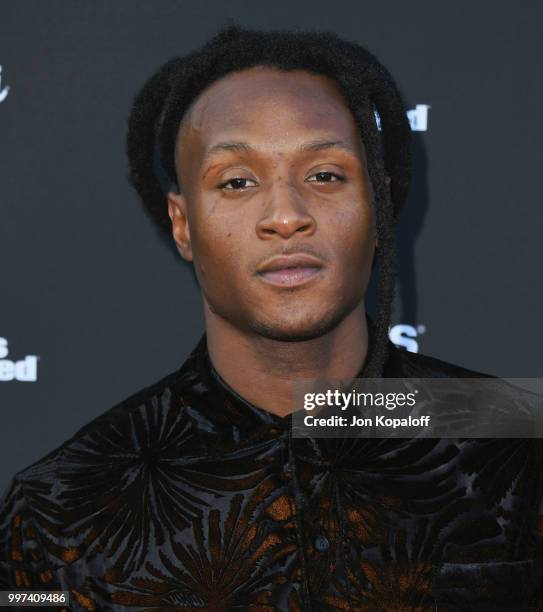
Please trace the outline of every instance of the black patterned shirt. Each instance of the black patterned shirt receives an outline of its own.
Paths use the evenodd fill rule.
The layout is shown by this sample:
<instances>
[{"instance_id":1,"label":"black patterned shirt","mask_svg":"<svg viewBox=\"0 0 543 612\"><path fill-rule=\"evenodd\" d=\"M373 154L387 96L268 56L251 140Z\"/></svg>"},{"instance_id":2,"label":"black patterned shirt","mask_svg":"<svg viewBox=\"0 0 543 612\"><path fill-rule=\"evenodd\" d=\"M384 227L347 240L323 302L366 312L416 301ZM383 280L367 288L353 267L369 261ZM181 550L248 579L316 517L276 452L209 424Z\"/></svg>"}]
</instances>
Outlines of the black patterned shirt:
<instances>
[{"instance_id":1,"label":"black patterned shirt","mask_svg":"<svg viewBox=\"0 0 543 612\"><path fill-rule=\"evenodd\" d=\"M0 509L0 589L69 590L71 610L346 611L536 610L541 597L543 570L543 519L540 507L542 447L539 439L312 439L293 437L289 417L281 417L250 404L229 387L211 366L205 334L182 367L138 392L89 423L53 452L14 476ZM384 377L467 377L477 373L423 355L406 352L390 344Z\"/></svg>"}]
</instances>

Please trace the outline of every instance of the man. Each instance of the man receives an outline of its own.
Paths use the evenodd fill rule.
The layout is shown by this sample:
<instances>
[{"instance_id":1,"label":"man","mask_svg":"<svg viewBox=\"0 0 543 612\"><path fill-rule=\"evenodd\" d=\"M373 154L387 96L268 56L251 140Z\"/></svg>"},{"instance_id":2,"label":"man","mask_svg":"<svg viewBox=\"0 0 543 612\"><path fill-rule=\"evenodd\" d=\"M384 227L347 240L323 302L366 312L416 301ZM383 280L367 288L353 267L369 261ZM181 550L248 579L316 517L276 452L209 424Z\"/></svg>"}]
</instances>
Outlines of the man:
<instances>
[{"instance_id":1,"label":"man","mask_svg":"<svg viewBox=\"0 0 543 612\"><path fill-rule=\"evenodd\" d=\"M129 124L128 149L132 181L151 215L173 238L181 256L193 264L202 292L206 332L186 362L176 371L130 397L88 424L57 450L16 475L5 499L1 525L3 588L70 590L72 609L267 610L529 610L539 597L542 551L539 514L541 449L535 440L357 439L294 439L291 424L293 382L299 379L352 379L358 377L472 377L485 376L429 357L400 351L387 338L394 283L394 223L408 190L410 130L402 99L389 73L364 49L326 33L252 32L230 25L201 49L166 64L149 80L135 101ZM366 313L364 299L375 256L379 263L379 310L374 322ZM157 172L160 163L174 186L164 194ZM374 111L380 114L382 131L377 130Z\"/></svg>"}]
</instances>

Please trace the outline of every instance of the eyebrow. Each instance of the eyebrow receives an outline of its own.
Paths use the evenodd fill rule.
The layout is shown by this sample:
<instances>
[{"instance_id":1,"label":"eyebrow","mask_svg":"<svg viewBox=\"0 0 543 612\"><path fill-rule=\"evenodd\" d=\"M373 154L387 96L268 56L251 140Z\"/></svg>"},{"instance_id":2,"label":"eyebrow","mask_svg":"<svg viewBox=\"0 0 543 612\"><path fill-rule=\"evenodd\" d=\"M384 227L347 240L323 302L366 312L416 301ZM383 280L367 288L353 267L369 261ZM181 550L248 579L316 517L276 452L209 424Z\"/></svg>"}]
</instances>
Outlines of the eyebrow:
<instances>
[{"instance_id":1,"label":"eyebrow","mask_svg":"<svg viewBox=\"0 0 543 612\"><path fill-rule=\"evenodd\" d=\"M297 152L317 151L335 148L343 149L351 154L358 155L357 151L346 142L339 140L314 140L302 144L296 147ZM258 150L245 142L239 141L227 141L217 143L209 149L205 156L204 163L220 152L225 151L229 151L249 153L258 153Z\"/></svg>"}]
</instances>

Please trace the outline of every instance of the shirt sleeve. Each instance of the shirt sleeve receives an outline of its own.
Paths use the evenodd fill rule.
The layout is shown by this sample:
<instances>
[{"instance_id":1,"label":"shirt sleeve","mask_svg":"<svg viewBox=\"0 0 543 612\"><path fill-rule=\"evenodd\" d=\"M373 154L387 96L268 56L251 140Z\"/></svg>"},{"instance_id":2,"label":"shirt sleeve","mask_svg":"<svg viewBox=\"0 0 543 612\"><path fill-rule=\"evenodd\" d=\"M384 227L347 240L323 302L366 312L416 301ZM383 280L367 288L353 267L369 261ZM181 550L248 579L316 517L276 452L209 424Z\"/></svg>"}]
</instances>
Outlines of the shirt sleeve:
<instances>
[{"instance_id":1,"label":"shirt sleeve","mask_svg":"<svg viewBox=\"0 0 543 612\"><path fill-rule=\"evenodd\" d=\"M60 590L55 580L53 572L47 562L31 512L24 495L23 485L16 475L4 493L0 501L0 590L21 589L50 590Z\"/></svg>"}]
</instances>

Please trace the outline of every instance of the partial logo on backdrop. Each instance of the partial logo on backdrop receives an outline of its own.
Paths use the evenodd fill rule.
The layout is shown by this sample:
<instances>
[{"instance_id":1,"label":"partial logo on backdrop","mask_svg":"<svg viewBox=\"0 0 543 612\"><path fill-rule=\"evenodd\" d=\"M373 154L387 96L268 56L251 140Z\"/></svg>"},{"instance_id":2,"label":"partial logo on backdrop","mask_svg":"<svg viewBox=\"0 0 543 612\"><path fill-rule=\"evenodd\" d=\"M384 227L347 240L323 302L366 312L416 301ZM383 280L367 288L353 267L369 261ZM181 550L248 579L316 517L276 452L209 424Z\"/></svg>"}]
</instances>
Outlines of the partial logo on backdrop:
<instances>
[{"instance_id":1,"label":"partial logo on backdrop","mask_svg":"<svg viewBox=\"0 0 543 612\"><path fill-rule=\"evenodd\" d=\"M414 109L407 110L407 115L412 131L428 131L428 112L431 106L426 104L417 104ZM380 131L381 128L381 120L378 113L375 109L374 112L377 126Z\"/></svg>"},{"instance_id":2,"label":"partial logo on backdrop","mask_svg":"<svg viewBox=\"0 0 543 612\"><path fill-rule=\"evenodd\" d=\"M2 72L3 68L0 64L0 103L4 101L7 97L10 89L10 85L3 85L3 77Z\"/></svg>"},{"instance_id":3,"label":"partial logo on backdrop","mask_svg":"<svg viewBox=\"0 0 543 612\"><path fill-rule=\"evenodd\" d=\"M37 379L37 361L39 357L36 355L27 355L26 357L16 360L8 359L9 352L8 345L8 340L0 336L0 382L6 382L16 380L22 382L35 382Z\"/></svg>"},{"instance_id":4,"label":"partial logo on backdrop","mask_svg":"<svg viewBox=\"0 0 543 612\"><path fill-rule=\"evenodd\" d=\"M411 352L418 353L419 351L419 344L417 339L420 335L424 334L426 330L426 326L422 324L415 326L404 324L397 324L389 328L389 338L392 343L399 347Z\"/></svg>"}]
</instances>

